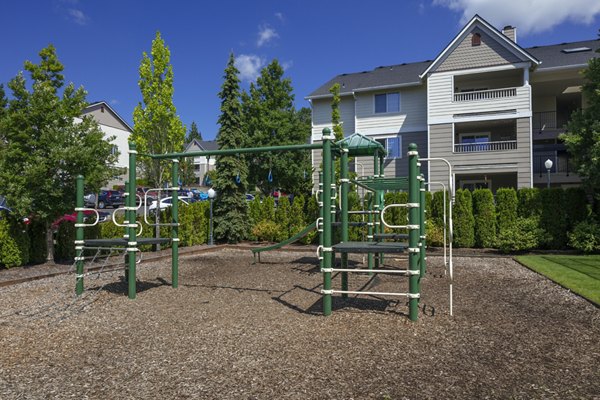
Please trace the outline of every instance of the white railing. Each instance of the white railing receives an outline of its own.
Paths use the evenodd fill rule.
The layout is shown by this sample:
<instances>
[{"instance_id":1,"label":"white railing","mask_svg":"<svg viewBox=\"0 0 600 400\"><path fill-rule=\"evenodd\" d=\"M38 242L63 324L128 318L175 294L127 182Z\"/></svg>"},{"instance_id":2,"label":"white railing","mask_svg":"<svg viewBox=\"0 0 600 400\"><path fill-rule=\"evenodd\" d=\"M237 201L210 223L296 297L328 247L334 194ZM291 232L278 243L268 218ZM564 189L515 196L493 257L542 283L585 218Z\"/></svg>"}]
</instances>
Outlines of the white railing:
<instances>
[{"instance_id":1,"label":"white railing","mask_svg":"<svg viewBox=\"0 0 600 400\"><path fill-rule=\"evenodd\" d=\"M483 143L474 143L454 144L454 152L457 153L482 152L499 151L513 150L517 149L517 140L511 140L507 141L498 141Z\"/></svg>"},{"instance_id":2,"label":"white railing","mask_svg":"<svg viewBox=\"0 0 600 400\"><path fill-rule=\"evenodd\" d=\"M488 100L511 97L515 97L517 94L517 87L507 88L475 91L458 93L454 93L454 101L457 102L475 101Z\"/></svg>"}]
</instances>

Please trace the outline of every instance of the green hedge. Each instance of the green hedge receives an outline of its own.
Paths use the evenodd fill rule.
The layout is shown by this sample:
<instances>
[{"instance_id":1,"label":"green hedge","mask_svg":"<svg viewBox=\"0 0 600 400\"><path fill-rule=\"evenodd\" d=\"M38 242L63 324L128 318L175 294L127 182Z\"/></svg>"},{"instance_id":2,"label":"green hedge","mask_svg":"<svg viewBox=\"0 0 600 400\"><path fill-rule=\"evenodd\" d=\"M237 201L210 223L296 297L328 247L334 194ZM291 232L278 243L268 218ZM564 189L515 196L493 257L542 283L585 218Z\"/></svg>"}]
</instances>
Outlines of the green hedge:
<instances>
[{"instance_id":1,"label":"green hedge","mask_svg":"<svg viewBox=\"0 0 600 400\"><path fill-rule=\"evenodd\" d=\"M454 245L457 247L473 247L475 243L474 228L474 221L472 201L472 196L469 190L458 189L456 192L456 201L454 207L453 217L454 229Z\"/></svg>"},{"instance_id":2,"label":"green hedge","mask_svg":"<svg viewBox=\"0 0 600 400\"><path fill-rule=\"evenodd\" d=\"M23 265L29 263L29 256L30 247L29 238L26 225L22 222L8 216L6 212L0 212L0 267L10 268Z\"/></svg>"},{"instance_id":3,"label":"green hedge","mask_svg":"<svg viewBox=\"0 0 600 400\"><path fill-rule=\"evenodd\" d=\"M558 188L542 189L539 197L541 206L540 223L540 228L544 230L546 235L541 244L544 248L551 249L561 249L567 246L567 231L568 227L567 220L567 210L570 206L565 203L565 195L564 190Z\"/></svg>"},{"instance_id":4,"label":"green hedge","mask_svg":"<svg viewBox=\"0 0 600 400\"><path fill-rule=\"evenodd\" d=\"M496 204L497 226L498 233L500 233L504 230L513 228L516 223L517 215L517 194L515 190L511 188L499 188L496 193Z\"/></svg>"},{"instance_id":5,"label":"green hedge","mask_svg":"<svg viewBox=\"0 0 600 400\"><path fill-rule=\"evenodd\" d=\"M475 246L482 248L490 248L496 246L496 211L492 192L488 189L478 189L473 192L474 233L475 235Z\"/></svg>"},{"instance_id":6,"label":"green hedge","mask_svg":"<svg viewBox=\"0 0 600 400\"><path fill-rule=\"evenodd\" d=\"M517 191L517 200L518 198L517 213L518 217L526 218L537 215L538 217L540 214L539 193L539 189L535 188L522 188Z\"/></svg>"}]
</instances>

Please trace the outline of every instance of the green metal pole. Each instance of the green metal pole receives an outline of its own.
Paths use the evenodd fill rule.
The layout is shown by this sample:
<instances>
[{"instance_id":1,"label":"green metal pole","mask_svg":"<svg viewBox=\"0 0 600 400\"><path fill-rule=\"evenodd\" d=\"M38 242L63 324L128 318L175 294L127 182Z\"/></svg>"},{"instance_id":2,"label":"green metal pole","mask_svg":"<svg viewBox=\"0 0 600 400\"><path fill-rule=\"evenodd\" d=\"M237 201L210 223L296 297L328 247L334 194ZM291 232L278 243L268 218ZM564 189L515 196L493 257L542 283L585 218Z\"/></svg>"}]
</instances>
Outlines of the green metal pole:
<instances>
[{"instance_id":1,"label":"green metal pole","mask_svg":"<svg viewBox=\"0 0 600 400\"><path fill-rule=\"evenodd\" d=\"M380 165L379 160L379 152L377 151L374 156L374 177L379 178L380 171L379 170ZM374 201L373 206L374 210L380 212L380 196L381 190L375 190L374 195ZM378 234L380 229L380 214L374 214L373 222L374 228L373 230L374 234ZM378 269L380 264L380 254L378 253L375 257L375 269Z\"/></svg>"},{"instance_id":2,"label":"green metal pole","mask_svg":"<svg viewBox=\"0 0 600 400\"><path fill-rule=\"evenodd\" d=\"M84 206L84 178L82 175L78 175L76 179L76 207L77 211L76 224L76 235L75 240L76 258L76 295L82 295L84 288L83 273L84 261L83 252L84 242L83 219L83 213L82 209Z\"/></svg>"},{"instance_id":3,"label":"green metal pole","mask_svg":"<svg viewBox=\"0 0 600 400\"><path fill-rule=\"evenodd\" d=\"M368 198L367 203L367 209L369 212L367 216L368 225L367 234L367 241L370 242L374 241L373 239L374 231L373 226L374 228L374 216L372 212L373 210L373 205L375 193L373 192L368 192L367 195ZM368 253L367 257L367 261L368 269L374 269L374 260L373 253Z\"/></svg>"},{"instance_id":4,"label":"green metal pole","mask_svg":"<svg viewBox=\"0 0 600 400\"><path fill-rule=\"evenodd\" d=\"M420 207L409 207L409 269L412 273L409 276L409 319L415 322L418 318L418 304L420 288L419 287L419 250L418 246L419 240L419 219ZM418 173L418 153L416 144L410 143L408 153L409 161L409 202L411 205L418 204L420 196Z\"/></svg>"},{"instance_id":5,"label":"green metal pole","mask_svg":"<svg viewBox=\"0 0 600 400\"><path fill-rule=\"evenodd\" d=\"M425 179L423 174L419 174L420 188L420 208L419 206L420 213L419 217L420 231L419 229L420 237L420 279L425 278L426 266L426 221L425 214L426 212L425 207L426 203L425 198L426 198ZM420 169L418 165L417 168Z\"/></svg>"},{"instance_id":6,"label":"green metal pole","mask_svg":"<svg viewBox=\"0 0 600 400\"><path fill-rule=\"evenodd\" d=\"M127 249L128 259L128 296L131 300L136 298L136 255L138 250L137 247L137 231L135 203L136 199L136 159L137 151L135 142L129 142L129 186L128 190L129 194L126 199L127 209L128 231L128 245Z\"/></svg>"},{"instance_id":7,"label":"green metal pole","mask_svg":"<svg viewBox=\"0 0 600 400\"><path fill-rule=\"evenodd\" d=\"M321 249L324 243L323 239L324 233L323 235L324 230L323 225L324 227L323 220L324 216L323 199L323 171L319 171L319 182L317 194L317 201L319 208L319 219L321 225L317 224L317 228L319 233L319 245ZM322 256L319 261L320 263L320 269L324 269L324 260Z\"/></svg>"},{"instance_id":8,"label":"green metal pole","mask_svg":"<svg viewBox=\"0 0 600 400\"><path fill-rule=\"evenodd\" d=\"M178 233L178 186L179 178L178 174L179 168L179 159L173 159L172 168L172 205L171 209L172 221L172 229L171 233L172 237L172 288L178 288L178 246L179 242Z\"/></svg>"},{"instance_id":9,"label":"green metal pole","mask_svg":"<svg viewBox=\"0 0 600 400\"><path fill-rule=\"evenodd\" d=\"M349 153L346 142L343 142L340 163L341 203L341 237L340 235L341 242L347 242L349 239L349 225L348 204L349 182L349 172L348 157ZM341 284L343 292L348 290L348 272L342 272L341 277ZM348 268L348 253L341 253L341 268L344 269ZM341 297L347 297L347 293L343 293Z\"/></svg>"},{"instance_id":10,"label":"green metal pole","mask_svg":"<svg viewBox=\"0 0 600 400\"><path fill-rule=\"evenodd\" d=\"M322 200L323 206L323 277L323 312L325 316L331 315L332 309L332 266L332 237L331 202L331 190L332 176L331 172L332 166L332 153L331 148L334 137L328 128L324 128L322 137L323 143L323 196Z\"/></svg>"}]
</instances>

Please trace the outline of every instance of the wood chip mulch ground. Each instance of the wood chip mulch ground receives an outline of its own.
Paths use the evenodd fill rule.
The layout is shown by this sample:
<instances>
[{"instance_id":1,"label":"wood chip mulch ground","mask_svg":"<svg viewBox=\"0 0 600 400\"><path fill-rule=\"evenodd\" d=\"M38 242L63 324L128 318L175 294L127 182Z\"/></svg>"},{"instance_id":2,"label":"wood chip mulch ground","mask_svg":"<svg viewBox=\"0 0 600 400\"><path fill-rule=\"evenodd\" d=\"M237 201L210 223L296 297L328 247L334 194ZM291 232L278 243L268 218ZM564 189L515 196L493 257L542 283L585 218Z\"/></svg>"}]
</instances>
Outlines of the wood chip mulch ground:
<instances>
[{"instance_id":1,"label":"wood chip mulch ground","mask_svg":"<svg viewBox=\"0 0 600 400\"><path fill-rule=\"evenodd\" d=\"M321 316L321 277L314 254L287 252L263 254L263 263L254 265L249 250L217 249L205 254L181 256L179 289L171 288L170 262L166 259L139 265L137 300L128 300L121 270L86 276L84 297L73 297L74 275L63 275L0 288L0 399L84 398L99 399L419 399L475 398L558 399L600 398L600 309L507 258L459 258L455 259L454 317L448 315L448 284L441 257L430 256L428 274L423 280L420 319L415 323L408 321L406 300L365 297L335 298L333 316ZM374 278L352 275L351 289L367 288L377 292L407 291L406 278L386 274ZM388 260L394 266L406 265L404 260ZM353 264L361 268L361 258L353 258ZM333 284L339 289L339 276Z\"/></svg>"}]
</instances>

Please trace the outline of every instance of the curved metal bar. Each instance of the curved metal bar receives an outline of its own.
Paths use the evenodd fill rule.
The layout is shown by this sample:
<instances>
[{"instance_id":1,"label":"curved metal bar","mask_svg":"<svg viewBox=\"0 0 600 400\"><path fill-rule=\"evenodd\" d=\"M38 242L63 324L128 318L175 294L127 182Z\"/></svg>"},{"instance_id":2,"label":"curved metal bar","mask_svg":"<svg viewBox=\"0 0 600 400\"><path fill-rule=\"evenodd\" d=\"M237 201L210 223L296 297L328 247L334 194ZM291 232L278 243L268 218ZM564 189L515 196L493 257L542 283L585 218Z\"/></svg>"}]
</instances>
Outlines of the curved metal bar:
<instances>
[{"instance_id":1,"label":"curved metal bar","mask_svg":"<svg viewBox=\"0 0 600 400\"><path fill-rule=\"evenodd\" d=\"M85 211L91 211L95 213L96 215L96 221L92 224L87 224L83 223L79 224L77 223L76 222L75 227L89 227L94 226L98 224L100 219L99 213L96 209L90 208L80 207L76 207L74 211L78 212L80 211L84 212Z\"/></svg>"}]
</instances>

